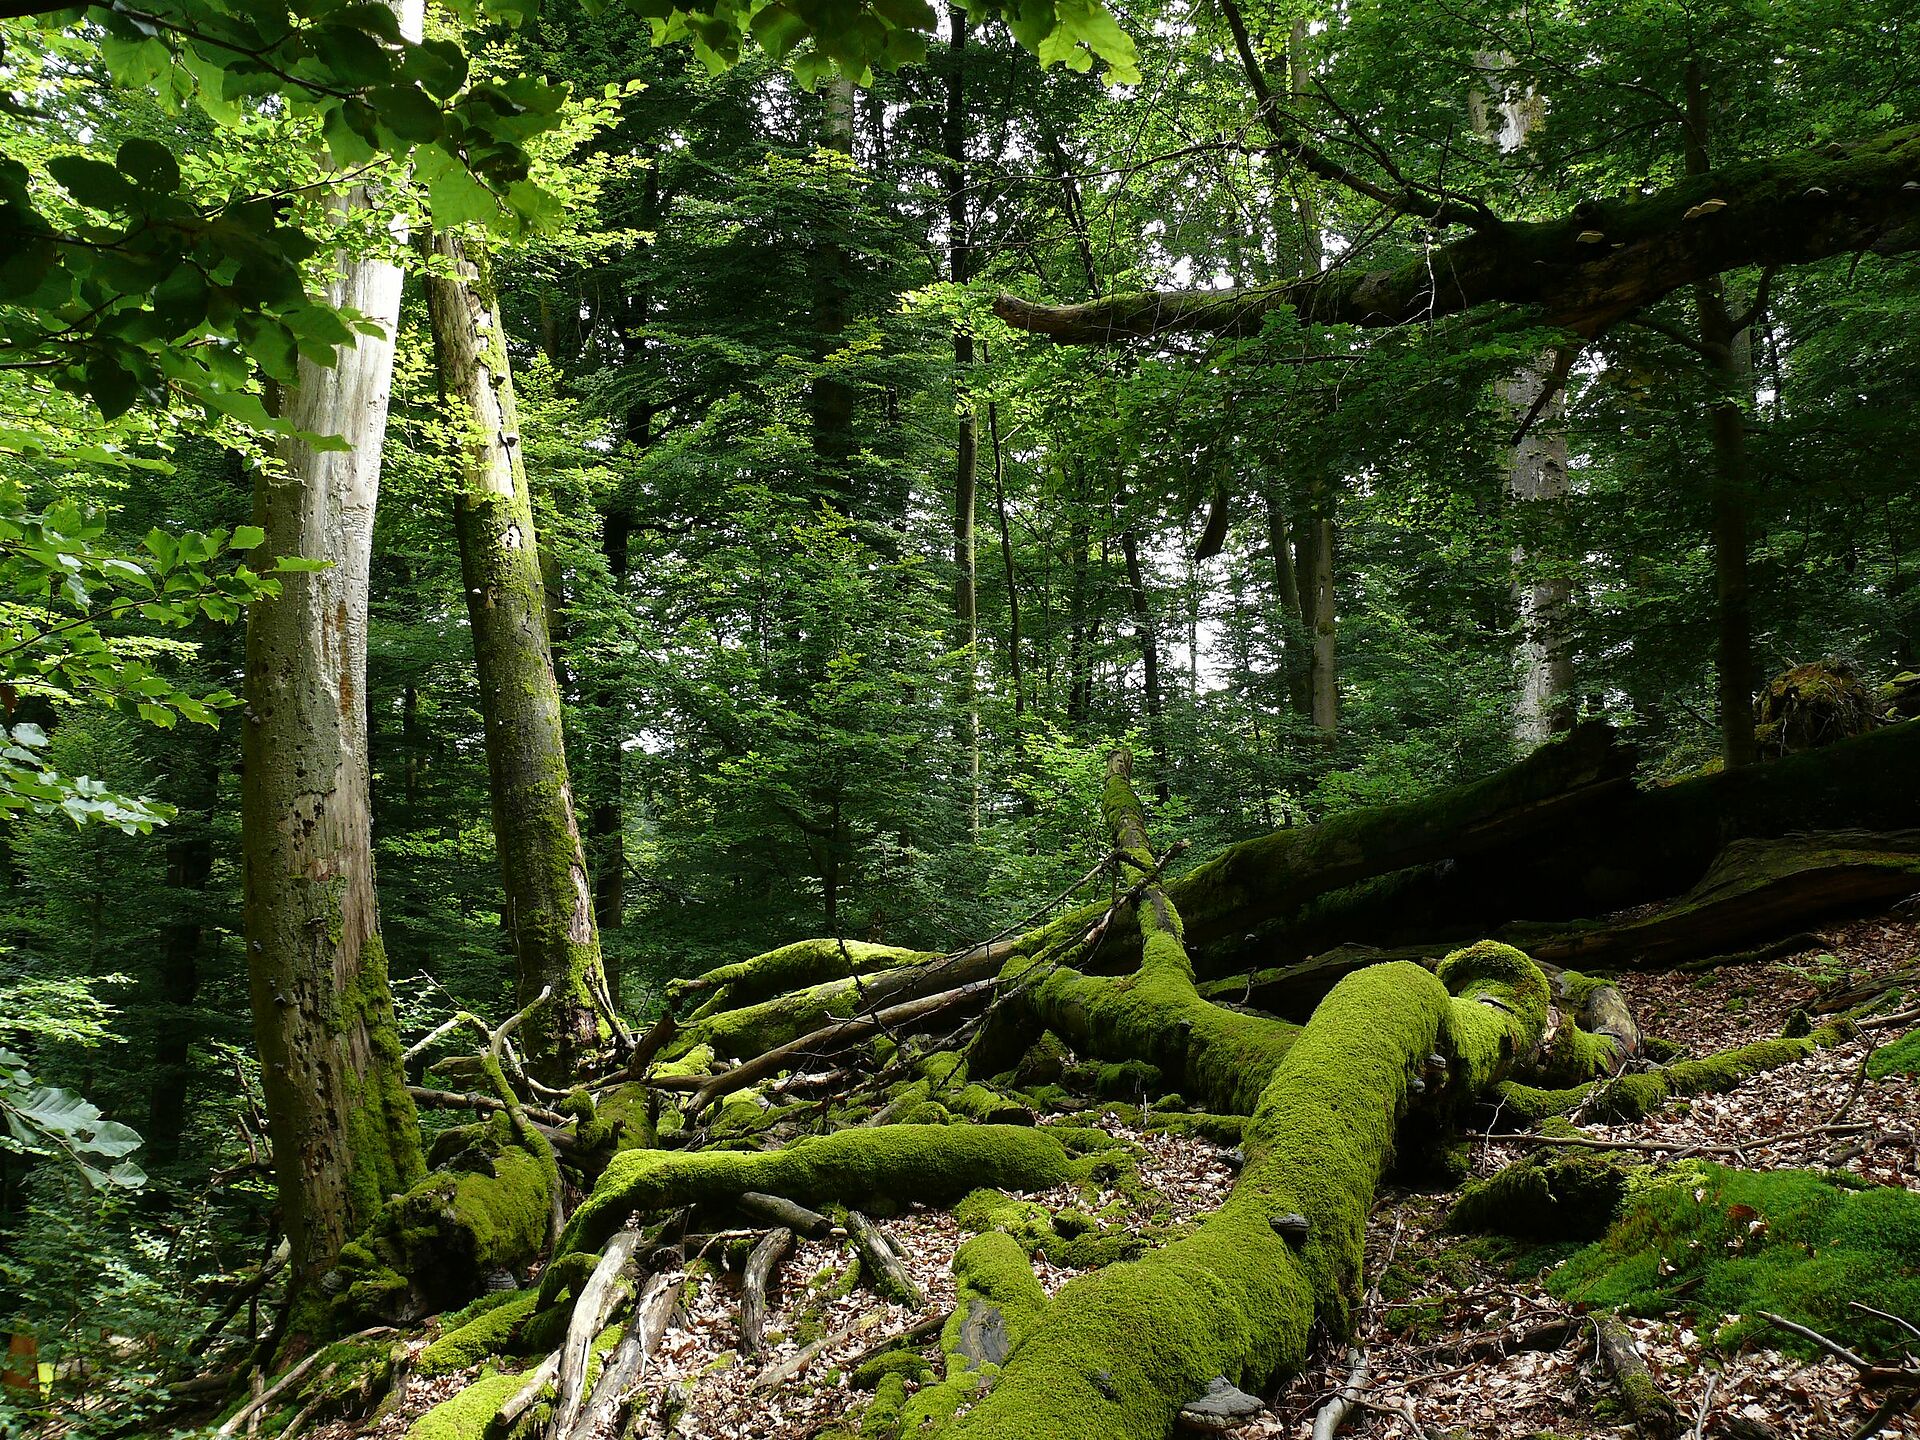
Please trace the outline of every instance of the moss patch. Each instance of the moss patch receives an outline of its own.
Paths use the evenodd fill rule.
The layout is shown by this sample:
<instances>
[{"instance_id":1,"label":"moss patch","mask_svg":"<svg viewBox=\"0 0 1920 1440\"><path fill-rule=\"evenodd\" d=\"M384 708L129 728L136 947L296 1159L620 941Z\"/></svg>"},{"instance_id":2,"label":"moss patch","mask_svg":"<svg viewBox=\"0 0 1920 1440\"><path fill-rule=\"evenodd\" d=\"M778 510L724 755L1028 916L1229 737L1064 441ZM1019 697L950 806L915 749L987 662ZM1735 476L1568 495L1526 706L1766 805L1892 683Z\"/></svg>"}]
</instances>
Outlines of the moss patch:
<instances>
[{"instance_id":1,"label":"moss patch","mask_svg":"<svg viewBox=\"0 0 1920 1440\"><path fill-rule=\"evenodd\" d=\"M521 1326L533 1313L538 1297L534 1288L506 1293L495 1303L450 1329L421 1351L416 1368L424 1375L444 1374L466 1369L510 1350Z\"/></svg>"},{"instance_id":2,"label":"moss patch","mask_svg":"<svg viewBox=\"0 0 1920 1440\"><path fill-rule=\"evenodd\" d=\"M1876 1051L1868 1062L1868 1073L1871 1079L1880 1080L1896 1075L1911 1076L1920 1075L1920 1029L1916 1029Z\"/></svg>"},{"instance_id":3,"label":"moss patch","mask_svg":"<svg viewBox=\"0 0 1920 1440\"><path fill-rule=\"evenodd\" d=\"M1613 1230L1549 1277L1549 1289L1567 1300L1650 1315L1681 1311L1704 1323L1743 1317L1722 1327L1718 1339L1728 1345L1766 1332L1768 1344L1792 1350L1804 1346L1752 1316L1765 1309L1802 1322L1868 1354L1881 1353L1902 1338L1896 1328L1850 1307L1853 1300L1920 1321L1920 1196L1895 1187L1858 1188L1809 1171L1750 1172L1691 1162L1637 1191Z\"/></svg>"},{"instance_id":4,"label":"moss patch","mask_svg":"<svg viewBox=\"0 0 1920 1440\"><path fill-rule=\"evenodd\" d=\"M1538 1240L1595 1239L1605 1233L1619 1209L1628 1189L1628 1167L1618 1157L1602 1152L1575 1150L1532 1154L1485 1179L1469 1183L1446 1217L1448 1230L1491 1232Z\"/></svg>"},{"instance_id":5,"label":"moss patch","mask_svg":"<svg viewBox=\"0 0 1920 1440\"><path fill-rule=\"evenodd\" d=\"M498 1414L501 1408L522 1386L526 1377L515 1374L493 1374L477 1379L451 1398L435 1406L415 1421L406 1433L406 1440L483 1440L489 1424Z\"/></svg>"}]
</instances>

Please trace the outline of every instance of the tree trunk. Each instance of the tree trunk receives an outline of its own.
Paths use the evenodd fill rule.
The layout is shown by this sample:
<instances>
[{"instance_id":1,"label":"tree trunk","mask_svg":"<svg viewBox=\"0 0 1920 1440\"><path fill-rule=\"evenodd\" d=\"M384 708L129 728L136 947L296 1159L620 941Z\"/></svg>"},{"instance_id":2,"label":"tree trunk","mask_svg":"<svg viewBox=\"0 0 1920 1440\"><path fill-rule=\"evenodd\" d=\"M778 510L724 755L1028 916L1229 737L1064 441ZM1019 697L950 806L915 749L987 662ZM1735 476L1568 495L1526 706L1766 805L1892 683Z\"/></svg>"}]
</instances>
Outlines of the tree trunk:
<instances>
[{"instance_id":1,"label":"tree trunk","mask_svg":"<svg viewBox=\"0 0 1920 1440\"><path fill-rule=\"evenodd\" d=\"M845 514L854 510L853 478L850 472L855 449L853 430L854 392L833 370L833 357L849 317L849 257L838 236L829 234L816 243L812 260L816 339L815 360L820 369L811 385L809 399L813 448L818 469L821 494ZM819 148L849 158L853 150L853 89L850 81L836 73L822 85Z\"/></svg>"},{"instance_id":2,"label":"tree trunk","mask_svg":"<svg viewBox=\"0 0 1920 1440\"><path fill-rule=\"evenodd\" d=\"M1304 622L1311 641L1309 691L1311 721L1329 739L1336 733L1338 722L1336 599L1334 583L1335 534L1334 502L1324 460L1317 460L1308 491L1310 565L1299 565L1299 578L1307 583L1301 595ZM1303 275L1317 275L1325 265L1325 246L1311 189L1303 191L1299 209L1303 243ZM1290 30L1288 52L1288 85L1296 97L1305 97L1312 86L1306 51L1308 35L1305 19L1294 19Z\"/></svg>"},{"instance_id":3,"label":"tree trunk","mask_svg":"<svg viewBox=\"0 0 1920 1440\"><path fill-rule=\"evenodd\" d=\"M977 546L976 537L978 434L966 381L975 359L973 334L963 326L955 326L952 339L957 381L960 390L952 532L955 569L956 642L965 655L962 674L964 742L969 754L971 833L979 838L981 799L981 742L978 697ZM949 8L950 45L943 132L944 150L943 184L945 188L951 282L962 286L971 279L970 220L966 194L965 111L964 83L968 32L968 13L956 5Z\"/></svg>"},{"instance_id":4,"label":"tree trunk","mask_svg":"<svg viewBox=\"0 0 1920 1440\"><path fill-rule=\"evenodd\" d=\"M417 1127L396 1037L375 893L364 704L371 543L402 281L400 268L383 260L342 258L328 298L381 324L384 337L362 336L328 368L302 358L296 387L281 397L280 413L303 432L341 436L347 448L328 451L291 439L255 480L255 519L265 532L261 569L285 556L330 561L327 569L283 576L281 595L253 605L247 629L242 802L246 939L251 1005L272 1142L281 1221L291 1245L293 1293L311 1299L345 1241L369 1222L385 1196L409 1187L423 1172ZM295 1341L312 1333L317 1314L297 1311L290 1332ZM422 11L414 0L401 9L403 29L418 34ZM345 204L366 205L365 192L354 191Z\"/></svg>"},{"instance_id":5,"label":"tree trunk","mask_svg":"<svg viewBox=\"0 0 1920 1440\"><path fill-rule=\"evenodd\" d=\"M1520 632L1518 650L1519 683L1514 716L1514 736L1521 750L1531 749L1572 725L1571 691L1575 680L1566 626L1572 598L1572 580L1518 543L1513 550L1514 592ZM1516 424L1533 417L1526 434L1510 449L1507 465L1507 493L1513 503L1553 522L1561 519L1570 489L1563 397L1557 393L1541 404L1546 388L1560 385L1550 356L1526 364L1496 386L1498 396Z\"/></svg>"},{"instance_id":6,"label":"tree trunk","mask_svg":"<svg viewBox=\"0 0 1920 1440\"><path fill-rule=\"evenodd\" d=\"M1130 528L1122 532L1121 541L1128 585L1129 605L1141 650L1144 675L1145 705L1149 735L1156 765L1155 792L1159 801L1166 802L1170 795L1170 776L1164 726L1164 699L1160 680L1157 629L1139 558L1137 534Z\"/></svg>"},{"instance_id":7,"label":"tree trunk","mask_svg":"<svg viewBox=\"0 0 1920 1440\"><path fill-rule=\"evenodd\" d=\"M552 998L527 1020L529 1056L550 1083L570 1083L580 1055L596 1041L598 1022L594 1000L604 981L585 856L575 816L564 745L561 696L552 666L542 573L501 319L483 274L452 235L435 237L435 251L452 262L453 275L429 275L426 288L443 394L463 423L462 484L454 508L485 731L495 839L502 872L506 922L516 953L518 1003L524 1007L550 986Z\"/></svg>"},{"instance_id":8,"label":"tree trunk","mask_svg":"<svg viewBox=\"0 0 1920 1440\"><path fill-rule=\"evenodd\" d=\"M1289 705L1294 713L1308 718L1312 713L1310 660L1306 652L1307 630L1302 620L1303 608L1288 523L1275 486L1270 485L1265 496L1269 549L1274 570L1279 609L1283 660Z\"/></svg>"},{"instance_id":9,"label":"tree trunk","mask_svg":"<svg viewBox=\"0 0 1920 1440\"><path fill-rule=\"evenodd\" d=\"M1513 588L1519 628L1516 660L1519 678L1514 717L1515 741L1523 752L1571 726L1574 714L1570 698L1574 677L1566 627L1572 592L1571 580L1517 543L1513 552ZM1550 352L1526 363L1496 386L1496 393L1512 423L1525 428L1507 456L1507 493L1516 508L1540 519L1559 520L1569 493L1568 453L1564 425L1565 407L1555 357ZM1469 96L1469 116L1476 132L1508 154L1524 149L1545 112L1541 96L1532 91L1489 104L1489 93L1478 85ZM1506 68L1508 58L1489 52L1476 56L1476 67L1488 72Z\"/></svg>"},{"instance_id":10,"label":"tree trunk","mask_svg":"<svg viewBox=\"0 0 1920 1440\"><path fill-rule=\"evenodd\" d=\"M1011 541L1004 482L1004 462L996 406L990 403L988 411L993 460L994 494L1009 613L1009 632L1008 653L1011 684L1014 692L1014 714L1017 723L1024 714L1023 640L1018 579Z\"/></svg>"},{"instance_id":11,"label":"tree trunk","mask_svg":"<svg viewBox=\"0 0 1920 1440\"><path fill-rule=\"evenodd\" d=\"M1726 769L1753 764L1757 758L1753 729L1752 690L1753 665L1748 567L1747 473L1744 404L1751 400L1751 350L1744 331L1729 313L1724 282L1717 273L1694 284L1693 295L1701 344L1724 392L1708 409L1713 468L1710 482L1711 540L1715 572L1717 712ZM1686 71L1685 171L1690 176L1705 175L1711 168L1709 95L1699 60L1690 56Z\"/></svg>"}]
</instances>

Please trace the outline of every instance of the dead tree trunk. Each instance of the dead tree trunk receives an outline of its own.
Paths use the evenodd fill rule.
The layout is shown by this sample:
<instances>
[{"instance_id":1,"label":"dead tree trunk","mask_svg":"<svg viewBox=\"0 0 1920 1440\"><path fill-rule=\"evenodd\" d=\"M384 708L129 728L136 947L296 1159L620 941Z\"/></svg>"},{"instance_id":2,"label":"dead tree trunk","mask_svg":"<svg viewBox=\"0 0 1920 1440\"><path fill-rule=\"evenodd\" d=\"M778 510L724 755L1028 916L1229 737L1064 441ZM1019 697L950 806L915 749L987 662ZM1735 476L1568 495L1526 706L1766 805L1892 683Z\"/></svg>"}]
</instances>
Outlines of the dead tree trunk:
<instances>
[{"instance_id":1,"label":"dead tree trunk","mask_svg":"<svg viewBox=\"0 0 1920 1440\"><path fill-rule=\"evenodd\" d=\"M553 667L531 496L525 474L503 327L483 272L453 235L435 239L435 251L452 264L452 275L430 275L425 282L443 392L462 420L462 482L455 513L485 731L495 836L502 876L506 921L516 951L518 1000L524 1006L549 987L553 996L528 1022L528 1048L538 1070L553 1083L570 1081L581 1053L596 1041L599 1009L608 1007L588 871L574 810L563 737L561 698Z\"/></svg>"}]
</instances>

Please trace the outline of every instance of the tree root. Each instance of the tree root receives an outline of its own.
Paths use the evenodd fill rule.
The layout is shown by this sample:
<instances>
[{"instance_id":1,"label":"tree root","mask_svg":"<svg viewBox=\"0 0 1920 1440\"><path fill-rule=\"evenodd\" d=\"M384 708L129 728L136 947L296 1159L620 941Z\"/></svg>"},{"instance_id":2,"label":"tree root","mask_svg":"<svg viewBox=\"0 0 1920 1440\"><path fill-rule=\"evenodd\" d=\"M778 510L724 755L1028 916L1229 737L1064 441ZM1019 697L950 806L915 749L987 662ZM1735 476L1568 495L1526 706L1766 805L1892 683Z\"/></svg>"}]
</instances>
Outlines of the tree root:
<instances>
[{"instance_id":1,"label":"tree root","mask_svg":"<svg viewBox=\"0 0 1920 1440\"><path fill-rule=\"evenodd\" d=\"M1821 1027L1806 1036L1759 1041L1700 1059L1556 1090L1511 1081L1497 1086L1496 1095L1501 1114L1529 1123L1582 1110L1591 1118L1606 1121L1636 1120L1652 1113L1672 1098L1729 1091L1756 1075L1787 1065L1852 1037L1858 1027L1842 1019Z\"/></svg>"}]
</instances>

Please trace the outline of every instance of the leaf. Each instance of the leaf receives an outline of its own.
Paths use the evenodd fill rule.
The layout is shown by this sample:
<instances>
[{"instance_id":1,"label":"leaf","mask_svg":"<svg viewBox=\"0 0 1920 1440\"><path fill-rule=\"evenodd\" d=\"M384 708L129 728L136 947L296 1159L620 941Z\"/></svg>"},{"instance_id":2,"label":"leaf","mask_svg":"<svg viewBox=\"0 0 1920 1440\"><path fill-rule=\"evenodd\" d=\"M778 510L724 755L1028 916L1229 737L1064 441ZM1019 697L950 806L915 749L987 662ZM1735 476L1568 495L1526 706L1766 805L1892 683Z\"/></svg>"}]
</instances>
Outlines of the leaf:
<instances>
[{"instance_id":1,"label":"leaf","mask_svg":"<svg viewBox=\"0 0 1920 1440\"><path fill-rule=\"evenodd\" d=\"M229 540L229 548L238 551L250 550L264 543L266 538L264 529L251 525L240 525L235 528Z\"/></svg>"},{"instance_id":2,"label":"leaf","mask_svg":"<svg viewBox=\"0 0 1920 1440\"><path fill-rule=\"evenodd\" d=\"M99 210L126 210L135 208L136 193L119 171L102 161L78 155L56 156L47 162L48 173L79 203Z\"/></svg>"},{"instance_id":3,"label":"leaf","mask_svg":"<svg viewBox=\"0 0 1920 1440\"><path fill-rule=\"evenodd\" d=\"M119 172L143 190L158 194L172 194L180 188L181 176L178 164L171 151L157 142L143 137L133 137L121 143L116 153L115 166Z\"/></svg>"}]
</instances>

